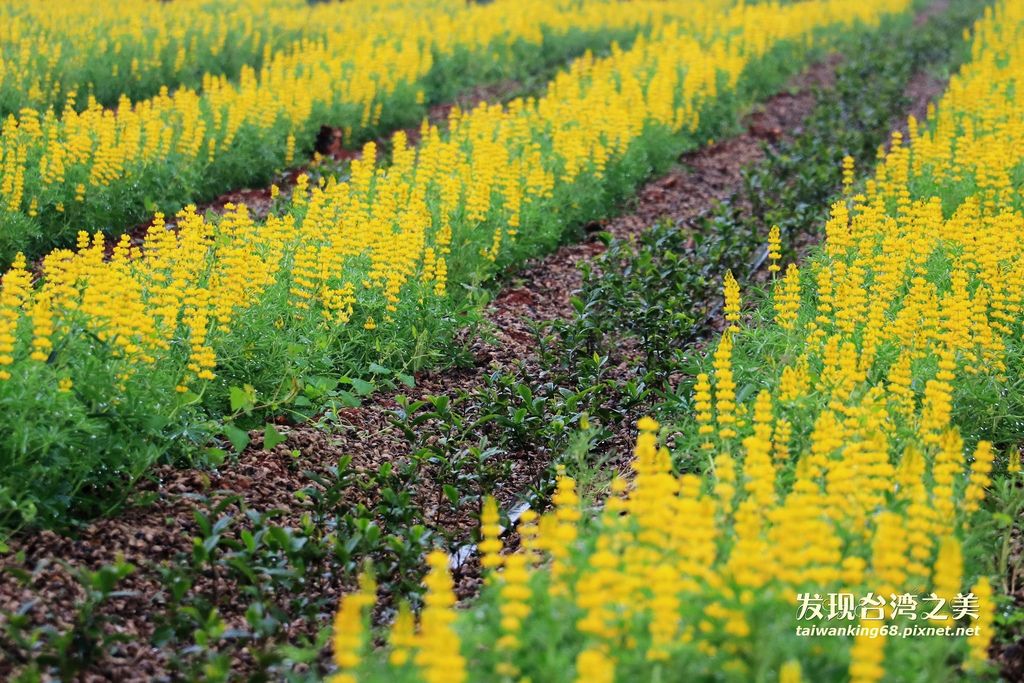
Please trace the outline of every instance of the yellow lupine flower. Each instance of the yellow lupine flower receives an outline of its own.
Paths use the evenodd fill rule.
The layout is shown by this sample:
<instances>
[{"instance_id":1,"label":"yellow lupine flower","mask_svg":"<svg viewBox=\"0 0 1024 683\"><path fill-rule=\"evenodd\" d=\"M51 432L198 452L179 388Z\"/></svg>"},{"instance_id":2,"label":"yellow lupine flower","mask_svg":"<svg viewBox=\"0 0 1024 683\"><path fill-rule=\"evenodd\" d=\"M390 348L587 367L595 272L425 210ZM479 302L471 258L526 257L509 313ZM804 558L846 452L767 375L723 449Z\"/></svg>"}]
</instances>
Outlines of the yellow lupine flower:
<instances>
[{"instance_id":1,"label":"yellow lupine flower","mask_svg":"<svg viewBox=\"0 0 1024 683\"><path fill-rule=\"evenodd\" d=\"M354 683L356 679L351 671L359 665L366 636L363 623L365 610L374 604L376 597L376 586L370 574L363 574L360 578L360 591L343 599L334 619L332 634L333 660L339 671L331 676L330 683Z\"/></svg>"},{"instance_id":2,"label":"yellow lupine flower","mask_svg":"<svg viewBox=\"0 0 1024 683\"><path fill-rule=\"evenodd\" d=\"M427 683L460 683L466 679L465 660L459 651L460 641L451 626L456 616L452 611L455 601L451 578L448 572L448 556L442 551L434 551L426 558L429 570L425 580L426 592L414 661Z\"/></svg>"},{"instance_id":3,"label":"yellow lupine flower","mask_svg":"<svg viewBox=\"0 0 1024 683\"><path fill-rule=\"evenodd\" d=\"M502 558L500 552L503 545L500 539L501 530L499 513L496 501L492 496L486 496L481 516L481 525L480 529L481 539L478 548L481 555L481 566L486 570L498 569L502 564Z\"/></svg>"}]
</instances>

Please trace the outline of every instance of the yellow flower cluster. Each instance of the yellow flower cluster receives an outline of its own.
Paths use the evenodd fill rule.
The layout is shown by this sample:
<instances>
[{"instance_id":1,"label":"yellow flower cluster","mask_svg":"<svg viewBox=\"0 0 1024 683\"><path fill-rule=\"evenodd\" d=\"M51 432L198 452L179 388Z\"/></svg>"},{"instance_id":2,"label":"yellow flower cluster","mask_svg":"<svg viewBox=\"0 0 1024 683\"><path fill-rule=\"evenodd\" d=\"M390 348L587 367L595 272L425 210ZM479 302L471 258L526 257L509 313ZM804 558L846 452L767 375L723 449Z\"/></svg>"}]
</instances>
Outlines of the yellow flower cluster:
<instances>
[{"instance_id":1,"label":"yellow flower cluster","mask_svg":"<svg viewBox=\"0 0 1024 683\"><path fill-rule=\"evenodd\" d=\"M336 613L332 630L332 640L333 658L338 670L330 679L330 683L356 683L356 678L350 672L358 666L365 643L364 622L366 610L376 603L376 585L368 573L360 577L360 588L357 594L348 597L341 609Z\"/></svg>"},{"instance_id":2,"label":"yellow flower cluster","mask_svg":"<svg viewBox=\"0 0 1024 683\"><path fill-rule=\"evenodd\" d=\"M277 49L302 36L322 32L321 25L305 21L304 3L297 0L270 4L260 0L229 0L212 4L203 0L163 3L144 0L95 0L87 3L59 0L41 3L30 0L8 0L0 4L0 113L7 115L26 107L43 110L53 106L61 108L69 96L84 103L91 95L103 104L114 105L119 95L152 96L160 85L176 86L204 72L227 73L260 61L267 50Z\"/></svg>"},{"instance_id":3,"label":"yellow flower cluster","mask_svg":"<svg viewBox=\"0 0 1024 683\"><path fill-rule=\"evenodd\" d=\"M338 48L345 49L345 40L371 35L379 43L387 35L406 49L436 49L435 54L448 54L462 48L479 49L494 41L540 43L545 31L589 30L632 26L649 19L654 6L637 6L631 14L604 0L552 3L543 15L541 3L520 3L498 0L495 7L474 8L456 0L350 0L344 3L309 3L304 0L229 0L212 4L204 0L161 3L144 0L96 0L92 2L8 0L0 6L0 103L7 105L6 114L25 108L44 110L52 106L61 109L67 99L77 100L80 109L93 97L102 105L115 105L119 96L144 97L155 95L160 86L200 86L199 74L235 74L244 66L255 66L282 53L299 51L310 44L340 41ZM695 11L703 15L712 2ZM434 24L435 35L423 32Z\"/></svg>"},{"instance_id":4,"label":"yellow flower cluster","mask_svg":"<svg viewBox=\"0 0 1024 683\"><path fill-rule=\"evenodd\" d=\"M156 86L150 96L133 102L124 92L113 96L110 110L87 92L68 87L63 111L29 106L30 98L3 122L0 140L0 227L13 232L32 224L55 244L68 236L51 233L59 227L108 215L113 205L127 217L139 217L148 200L177 201L227 189L224 183L249 181L238 169L255 168L264 175L293 160L297 140L308 146L323 123L343 126L348 141L355 132L378 126L386 106L407 107L424 101L424 79L437 61L466 54L499 58L524 44L538 47L553 38L571 33L632 32L675 21L693 32L729 32L736 22L717 28L713 20L722 0L665 3L647 0L626 4L609 0L502 0L483 6L458 0L369 0L309 5L303 0L291 0L272 10L256 0L236 0L253 37L235 36L242 45L262 38L260 12L269 13L266 24L298 37L271 51L269 46L228 75L219 69L207 72L191 87L176 87L172 77ZM130 2L104 0L106 10L80 30L95 41L96 25L115 13L129 30L158 35L149 42L158 57L166 40L191 43L190 33L162 32L176 15L161 20L160 11L186 14L211 35L210 51L229 49L216 43L235 35L225 31L232 18L205 23L195 1L144 4L152 8L174 8L133 14ZM490 197L474 194L469 201L470 215L478 215ZM74 22L75 10L55 14L56 30ZM120 230L126 225L79 227ZM15 23L15 32L32 21L28 19ZM35 89L53 90L55 86L44 82ZM115 49L120 39L116 31L110 41ZM91 7L77 2L78 14Z\"/></svg>"},{"instance_id":5,"label":"yellow flower cluster","mask_svg":"<svg viewBox=\"0 0 1024 683\"><path fill-rule=\"evenodd\" d=\"M229 206L225 217L212 223L187 207L177 216L177 231L168 231L159 217L139 250L122 237L108 258L103 236L80 233L76 251L56 250L42 261L43 284L30 292L15 291L19 319L9 317L7 328L28 327L41 320L33 349L85 328L101 342L94 349L99 361L119 364L120 385L154 364L175 375L178 391L198 391L216 375L218 348L234 349L233 328L267 301L288 303L274 323L278 329L314 325L334 335L351 322L369 330L394 322L402 305L413 311L427 299L443 299L453 261L467 272L484 270L512 245L534 237L512 226L530 227L523 214L551 204L554 194L620 160L652 126L687 132L697 125L702 105L736 83L744 66L783 40L810 41L817 30L854 21L877 21L883 14L905 9L908 0L818 0L796 4L739 6L711 20L668 22L626 51L616 49L607 59L583 58L553 80L543 98L515 100L506 106L483 104L470 112L453 111L445 130L423 123L420 146L411 149L402 133L395 134L391 163L379 162L375 146L369 143L346 181L330 180L310 189L301 177L288 213L256 223L245 206ZM240 87L210 84L204 98L252 86L269 89L290 107L330 89L322 68L315 77L323 82L289 94L284 80L244 78ZM6 371L41 363L16 344ZM160 148L176 147L166 128L155 126L154 136L135 137L133 144L147 144L160 137ZM228 110L216 128L230 136L240 120ZM245 111L262 118L271 111L254 98ZM200 97L184 90L164 98L168 102ZM24 265L15 264L13 282L27 278ZM77 116L83 131L95 132L84 113ZM93 165L97 179L115 177ZM141 115L138 107L124 111L124 117ZM715 16L710 12L692 11L693 18ZM2 145L21 138L22 128ZM123 162L111 157L112 169Z\"/></svg>"},{"instance_id":6,"label":"yellow flower cluster","mask_svg":"<svg viewBox=\"0 0 1024 683\"><path fill-rule=\"evenodd\" d=\"M870 683L887 676L887 657L920 641L888 637L878 626L902 623L896 596L933 593L948 604L930 615L932 625L977 627L971 635L953 637L943 653L957 652L966 671L983 670L994 629L995 608L992 585L975 568L963 539L990 486L995 448L984 439L968 445L952 412L958 389L978 376L1005 388L1007 339L1020 334L1024 287L1024 218L1011 180L1024 159L1023 4L1003 1L978 25L973 58L955 78L925 127L911 122L907 145L897 137L862 194L834 205L825 243L803 268L775 284L790 313L762 332L778 336L768 348L787 347L776 359L744 357L765 347L763 338L746 347L746 330L726 330L713 356L714 372L696 378L694 443L709 442L716 455L706 477L673 474L670 453L658 445L659 424L648 418L639 422L631 489L617 482L600 518L570 531L565 521L581 516L572 481L561 476L554 509L540 519L538 546L550 552L552 563L533 567L533 618L564 619L569 601L581 616L570 639L578 650L559 661L575 661L577 680L612 680L618 669L672 660L672 671L723 671L741 681L763 676L770 661L789 682L843 664L851 680ZM777 634L792 629L800 595L852 594L873 598L882 619L854 607L843 626L863 626L829 668L821 669L823 648ZM742 411L735 394L741 359L753 361L758 383L773 372L775 379ZM955 607L970 592L977 601L967 617ZM763 638L774 638L778 651L765 651ZM795 425L807 428L796 445ZM484 596L500 605L501 592Z\"/></svg>"}]
</instances>

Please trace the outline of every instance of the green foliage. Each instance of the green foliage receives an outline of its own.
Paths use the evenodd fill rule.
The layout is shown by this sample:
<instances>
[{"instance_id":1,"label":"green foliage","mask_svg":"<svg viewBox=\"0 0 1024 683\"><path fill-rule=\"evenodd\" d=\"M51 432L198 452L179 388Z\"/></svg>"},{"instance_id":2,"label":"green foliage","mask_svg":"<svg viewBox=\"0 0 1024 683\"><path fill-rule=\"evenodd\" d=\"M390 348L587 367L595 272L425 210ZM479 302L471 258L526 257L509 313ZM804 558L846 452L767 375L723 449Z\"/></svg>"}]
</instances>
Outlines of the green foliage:
<instances>
[{"instance_id":1,"label":"green foliage","mask_svg":"<svg viewBox=\"0 0 1024 683\"><path fill-rule=\"evenodd\" d=\"M115 590L118 584L136 569L132 565L122 562L105 565L94 571L64 566L85 596L77 603L71 623L65 629L48 624L35 627L26 612L32 607L30 602L14 613L6 613L0 642L6 641L12 646L11 655L27 665L18 676L19 682L44 680L44 672L52 671L58 674L61 680L71 680L84 674L112 647L129 639L111 628L111 618L102 609L110 600L132 596L130 592ZM32 580L32 576L22 575L20 579L27 584Z\"/></svg>"}]
</instances>

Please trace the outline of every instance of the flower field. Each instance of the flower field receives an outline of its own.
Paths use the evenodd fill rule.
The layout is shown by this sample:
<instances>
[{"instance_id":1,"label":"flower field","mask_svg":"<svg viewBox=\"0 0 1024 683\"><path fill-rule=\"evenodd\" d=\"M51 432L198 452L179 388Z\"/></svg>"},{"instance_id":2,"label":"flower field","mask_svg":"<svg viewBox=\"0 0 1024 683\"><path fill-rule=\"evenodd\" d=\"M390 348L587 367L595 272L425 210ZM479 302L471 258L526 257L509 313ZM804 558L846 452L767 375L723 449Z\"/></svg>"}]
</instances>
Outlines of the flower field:
<instances>
[{"instance_id":1,"label":"flower field","mask_svg":"<svg viewBox=\"0 0 1024 683\"><path fill-rule=\"evenodd\" d=\"M1024 251L1024 7L1014 1L798 0L787 2L558 0L475 3L435 0L163 2L35 3L0 3L0 262L0 671L7 680L654 681L1024 681L1024 486L1022 482ZM236 190L262 186L259 205L236 200ZM330 157L318 149L325 130L341 143Z\"/></svg>"}]
</instances>

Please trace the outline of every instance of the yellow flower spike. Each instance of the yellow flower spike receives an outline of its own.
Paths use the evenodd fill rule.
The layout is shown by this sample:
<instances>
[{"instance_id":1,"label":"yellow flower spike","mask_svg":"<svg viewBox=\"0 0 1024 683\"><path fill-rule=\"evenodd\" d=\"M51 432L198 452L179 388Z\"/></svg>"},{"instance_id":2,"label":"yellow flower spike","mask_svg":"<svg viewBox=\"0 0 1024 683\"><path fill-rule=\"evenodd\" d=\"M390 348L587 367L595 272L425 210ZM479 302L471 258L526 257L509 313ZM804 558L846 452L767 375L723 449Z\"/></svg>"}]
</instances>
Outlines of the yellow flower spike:
<instances>
[{"instance_id":1,"label":"yellow flower spike","mask_svg":"<svg viewBox=\"0 0 1024 683\"><path fill-rule=\"evenodd\" d=\"M285 166L291 166L294 160L296 139L293 133L289 133L286 139L284 161Z\"/></svg>"},{"instance_id":2,"label":"yellow flower spike","mask_svg":"<svg viewBox=\"0 0 1024 683\"><path fill-rule=\"evenodd\" d=\"M878 594L886 597L892 593L902 593L906 587L908 543L904 517L898 513L889 511L884 511L878 515L875 532L871 546L872 550L871 571L873 578L872 590Z\"/></svg>"},{"instance_id":3,"label":"yellow flower spike","mask_svg":"<svg viewBox=\"0 0 1024 683\"><path fill-rule=\"evenodd\" d=\"M500 597L501 601L499 609L501 617L500 625L502 634L496 644L499 649L512 652L518 650L520 646L519 635L530 612L529 600L532 595L528 585L530 577L529 559L525 553L516 553L507 558L501 577ZM508 664L513 665L511 659Z\"/></svg>"},{"instance_id":4,"label":"yellow flower spike","mask_svg":"<svg viewBox=\"0 0 1024 683\"><path fill-rule=\"evenodd\" d=\"M983 669L988 661L988 651L995 632L994 622L996 614L996 607L991 584L987 577L981 577L970 590L977 602L977 620L973 623L977 628L977 634L972 636L968 639L969 649L969 655L966 667L970 670L974 671Z\"/></svg>"},{"instance_id":5,"label":"yellow flower spike","mask_svg":"<svg viewBox=\"0 0 1024 683\"><path fill-rule=\"evenodd\" d=\"M602 649L595 647L590 647L580 652L576 660L576 674L575 679L576 683L615 683L615 661Z\"/></svg>"},{"instance_id":6,"label":"yellow flower spike","mask_svg":"<svg viewBox=\"0 0 1024 683\"><path fill-rule=\"evenodd\" d=\"M643 417L638 420L637 427L641 432L657 432L660 428L660 424L652 418L648 417Z\"/></svg>"},{"instance_id":7,"label":"yellow flower spike","mask_svg":"<svg viewBox=\"0 0 1024 683\"><path fill-rule=\"evenodd\" d=\"M730 323L729 327L732 329L738 329L738 324L740 317L741 304L740 297L740 289L738 283L730 270L726 272L723 285L724 293L724 311L726 320Z\"/></svg>"},{"instance_id":8,"label":"yellow flower spike","mask_svg":"<svg viewBox=\"0 0 1024 683\"><path fill-rule=\"evenodd\" d=\"M772 408L770 392L763 390L758 395L755 404L754 433L743 440L745 452L743 475L746 491L753 501L767 509L775 504L775 471L771 457L772 448L771 433Z\"/></svg>"},{"instance_id":9,"label":"yellow flower spike","mask_svg":"<svg viewBox=\"0 0 1024 683\"><path fill-rule=\"evenodd\" d=\"M714 468L716 479L714 486L714 492L720 509L724 515L730 515L733 509L733 502L736 491L736 482L737 478L734 460L727 452L721 452L714 460Z\"/></svg>"},{"instance_id":10,"label":"yellow flower spike","mask_svg":"<svg viewBox=\"0 0 1024 683\"><path fill-rule=\"evenodd\" d=\"M778 683L801 683L803 680L803 673L800 668L800 662L796 659L790 659L778 670Z\"/></svg>"},{"instance_id":11,"label":"yellow flower spike","mask_svg":"<svg viewBox=\"0 0 1024 683\"><path fill-rule=\"evenodd\" d=\"M358 592L343 598L334 619L332 635L333 661L340 671L330 677L331 683L352 683L356 680L353 671L360 663L365 645L366 634L364 627L365 611L374 604L376 597L376 585L370 573L364 572L360 577L360 588Z\"/></svg>"},{"instance_id":12,"label":"yellow flower spike","mask_svg":"<svg viewBox=\"0 0 1024 683\"><path fill-rule=\"evenodd\" d=\"M565 582L569 568L570 549L577 536L578 531L577 526L582 514L579 505L579 498L575 488L575 481L562 473L558 479L552 501L555 507L546 532L542 526L545 548L552 557L551 573L552 577L551 591L553 595L562 595L569 589Z\"/></svg>"},{"instance_id":13,"label":"yellow flower spike","mask_svg":"<svg viewBox=\"0 0 1024 683\"><path fill-rule=\"evenodd\" d=\"M969 481L964 497L962 509L967 513L977 511L985 497L987 488L991 483L991 475L995 453L990 442L986 441L979 441L974 454L974 461L971 466Z\"/></svg>"},{"instance_id":14,"label":"yellow flower spike","mask_svg":"<svg viewBox=\"0 0 1024 683\"><path fill-rule=\"evenodd\" d=\"M533 509L527 509L520 515L518 528L522 552L527 559L527 564L531 565L538 560L538 554L542 549L539 543L539 538L538 515Z\"/></svg>"},{"instance_id":15,"label":"yellow flower spike","mask_svg":"<svg viewBox=\"0 0 1024 683\"><path fill-rule=\"evenodd\" d=\"M779 262L782 258L781 245L781 232L778 225L773 225L769 232L768 239L768 250L767 254L769 262L768 271L773 274L778 273L781 269Z\"/></svg>"},{"instance_id":16,"label":"yellow flower spike","mask_svg":"<svg viewBox=\"0 0 1024 683\"><path fill-rule=\"evenodd\" d=\"M699 373L694 384L694 418L698 425L698 432L705 440L700 447L704 450L711 450L715 447L710 437L716 432L712 423L713 417L713 408L710 379L706 373Z\"/></svg>"},{"instance_id":17,"label":"yellow flower spike","mask_svg":"<svg viewBox=\"0 0 1024 683\"><path fill-rule=\"evenodd\" d=\"M790 264L787 268L785 276L781 282L776 282L774 289L776 320L777 324L784 329L791 330L795 329L795 324L800 303L800 272L795 264Z\"/></svg>"},{"instance_id":18,"label":"yellow flower spike","mask_svg":"<svg viewBox=\"0 0 1024 683\"><path fill-rule=\"evenodd\" d=\"M946 605L950 605L955 596L962 590L963 570L963 560L960 541L955 537L950 535L942 538L939 545L939 551L935 561L931 583L933 592L940 598L946 601ZM944 619L939 618L935 625L944 625ZM942 613L948 615L948 609Z\"/></svg>"},{"instance_id":19,"label":"yellow flower spike","mask_svg":"<svg viewBox=\"0 0 1024 683\"><path fill-rule=\"evenodd\" d=\"M390 664L397 667L405 666L410 660L411 652L415 647L416 643L415 626L415 621L408 603L404 600L399 603L397 615L388 636L388 643L390 647L389 660Z\"/></svg>"},{"instance_id":20,"label":"yellow flower spike","mask_svg":"<svg viewBox=\"0 0 1024 683\"><path fill-rule=\"evenodd\" d=\"M854 182L855 162L854 157L847 155L842 160L842 186L844 194L848 194Z\"/></svg>"},{"instance_id":21,"label":"yellow flower spike","mask_svg":"<svg viewBox=\"0 0 1024 683\"><path fill-rule=\"evenodd\" d=\"M856 636L851 651L849 673L851 683L874 683L881 680L885 673L884 664L886 637L877 632L879 625L878 621L862 620L859 625L861 629L861 634ZM872 628L877 633L872 635Z\"/></svg>"},{"instance_id":22,"label":"yellow flower spike","mask_svg":"<svg viewBox=\"0 0 1024 683\"><path fill-rule=\"evenodd\" d=\"M460 642L452 626L455 616L453 609L455 602L451 577L448 570L449 558L443 551L435 550L427 556L428 573L424 581L426 590L421 618L421 628L416 640L417 650L414 656L414 663L425 681L429 683L462 683L466 678L466 662L460 651Z\"/></svg>"},{"instance_id":23,"label":"yellow flower spike","mask_svg":"<svg viewBox=\"0 0 1024 683\"><path fill-rule=\"evenodd\" d=\"M734 426L737 422L735 384L732 371L732 335L727 332L722 337L714 354L715 382L715 406L717 413L716 419L719 426L718 435L724 442L736 437L737 433Z\"/></svg>"},{"instance_id":24,"label":"yellow flower spike","mask_svg":"<svg viewBox=\"0 0 1024 683\"><path fill-rule=\"evenodd\" d=\"M790 444L792 437L792 423L788 420L784 418L780 418L776 421L772 445L773 460L777 463L784 463L789 461L790 457Z\"/></svg>"},{"instance_id":25,"label":"yellow flower spike","mask_svg":"<svg viewBox=\"0 0 1024 683\"><path fill-rule=\"evenodd\" d=\"M500 536L502 529L500 523L500 518L497 504L493 496L486 496L481 516L481 541L478 546L481 556L481 565L485 571L499 568L502 564L501 550L503 546Z\"/></svg>"},{"instance_id":26,"label":"yellow flower spike","mask_svg":"<svg viewBox=\"0 0 1024 683\"><path fill-rule=\"evenodd\" d=\"M668 564L662 564L654 569L651 575L651 588L652 594L651 605L652 617L649 628L651 639L651 645L645 657L650 661L664 661L668 659L673 648L678 645L679 611L680 605L679 594L682 583L682 578L675 568Z\"/></svg>"}]
</instances>

